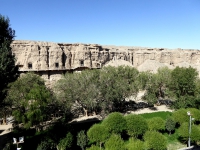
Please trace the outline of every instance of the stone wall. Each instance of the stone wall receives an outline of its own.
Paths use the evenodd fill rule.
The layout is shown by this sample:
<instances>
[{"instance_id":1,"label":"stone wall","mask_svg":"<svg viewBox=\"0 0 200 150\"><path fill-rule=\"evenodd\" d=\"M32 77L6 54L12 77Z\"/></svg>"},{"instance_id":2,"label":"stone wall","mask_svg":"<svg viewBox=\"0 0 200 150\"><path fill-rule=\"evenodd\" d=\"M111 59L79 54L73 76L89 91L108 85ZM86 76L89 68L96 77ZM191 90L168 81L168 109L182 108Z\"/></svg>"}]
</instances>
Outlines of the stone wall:
<instances>
[{"instance_id":1,"label":"stone wall","mask_svg":"<svg viewBox=\"0 0 200 150\"><path fill-rule=\"evenodd\" d=\"M177 49L155 48L134 47L112 46L107 46L95 44L85 44L77 43L73 44L63 43L41 42L33 41L21 41L15 40L11 45L13 52L16 56L17 59L16 63L19 67L20 72L24 72L33 71L42 76L46 80L50 82L58 80L62 75L68 71L73 71L82 70L86 68L102 68L103 66L110 65L118 66L119 65L128 65L136 68L140 71L146 71L148 70L154 72L160 67L164 66L168 66L170 68L174 68L177 66L183 67L187 67L191 66L195 68L200 72L200 50Z\"/></svg>"}]
</instances>

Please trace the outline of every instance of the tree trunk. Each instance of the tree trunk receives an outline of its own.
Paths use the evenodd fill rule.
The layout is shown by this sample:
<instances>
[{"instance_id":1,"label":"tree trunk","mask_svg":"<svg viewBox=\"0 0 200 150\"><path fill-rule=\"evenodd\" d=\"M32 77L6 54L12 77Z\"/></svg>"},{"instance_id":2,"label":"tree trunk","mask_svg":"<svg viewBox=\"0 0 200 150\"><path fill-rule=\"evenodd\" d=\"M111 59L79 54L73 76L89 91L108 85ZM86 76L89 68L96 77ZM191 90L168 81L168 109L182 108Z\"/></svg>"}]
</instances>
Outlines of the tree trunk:
<instances>
[{"instance_id":1,"label":"tree trunk","mask_svg":"<svg viewBox=\"0 0 200 150\"><path fill-rule=\"evenodd\" d=\"M101 150L101 145L102 143L100 141L100 150Z\"/></svg>"},{"instance_id":2,"label":"tree trunk","mask_svg":"<svg viewBox=\"0 0 200 150\"><path fill-rule=\"evenodd\" d=\"M6 113L5 111L3 114L3 125L6 125L7 124L6 117L7 119Z\"/></svg>"},{"instance_id":3,"label":"tree trunk","mask_svg":"<svg viewBox=\"0 0 200 150\"><path fill-rule=\"evenodd\" d=\"M85 116L88 117L87 109L83 108Z\"/></svg>"}]
</instances>

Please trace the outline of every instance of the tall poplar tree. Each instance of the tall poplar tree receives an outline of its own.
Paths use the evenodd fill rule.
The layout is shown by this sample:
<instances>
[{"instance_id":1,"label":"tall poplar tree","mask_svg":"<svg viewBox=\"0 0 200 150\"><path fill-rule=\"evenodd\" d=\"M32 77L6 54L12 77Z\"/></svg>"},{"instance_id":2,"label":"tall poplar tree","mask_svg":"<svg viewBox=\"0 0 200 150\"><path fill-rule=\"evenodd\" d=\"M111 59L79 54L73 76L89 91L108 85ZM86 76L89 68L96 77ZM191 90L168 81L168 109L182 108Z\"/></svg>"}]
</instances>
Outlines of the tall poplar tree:
<instances>
[{"instance_id":1,"label":"tall poplar tree","mask_svg":"<svg viewBox=\"0 0 200 150\"><path fill-rule=\"evenodd\" d=\"M15 35L15 31L10 27L10 22L9 18L4 16L0 14L0 107L1 111L5 116L6 105L4 102L4 100L7 94L7 90L8 84L16 80L18 76L18 68L19 67L15 66L15 57L12 52L10 45L14 39Z\"/></svg>"}]
</instances>

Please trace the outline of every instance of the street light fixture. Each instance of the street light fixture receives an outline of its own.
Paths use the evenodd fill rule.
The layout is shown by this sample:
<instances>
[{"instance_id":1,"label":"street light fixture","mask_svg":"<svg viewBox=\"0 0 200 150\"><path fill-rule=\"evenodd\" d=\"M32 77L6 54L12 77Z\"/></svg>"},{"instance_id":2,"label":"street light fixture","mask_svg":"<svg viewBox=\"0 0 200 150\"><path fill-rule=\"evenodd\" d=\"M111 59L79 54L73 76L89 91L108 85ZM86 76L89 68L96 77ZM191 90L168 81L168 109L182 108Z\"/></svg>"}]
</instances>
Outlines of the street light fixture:
<instances>
[{"instance_id":1,"label":"street light fixture","mask_svg":"<svg viewBox=\"0 0 200 150\"><path fill-rule=\"evenodd\" d=\"M194 121L194 118L192 118L192 113L191 115L190 111L188 111L187 114L189 117L189 134L188 143L188 147L190 147L191 143L191 138L190 140L191 132L191 123L193 119Z\"/></svg>"},{"instance_id":2,"label":"street light fixture","mask_svg":"<svg viewBox=\"0 0 200 150\"><path fill-rule=\"evenodd\" d=\"M21 148L18 148L18 144L23 143L24 143L24 137L19 137L19 141L18 143L16 138L13 138L13 144L16 144L17 146L17 150L21 150Z\"/></svg>"}]
</instances>

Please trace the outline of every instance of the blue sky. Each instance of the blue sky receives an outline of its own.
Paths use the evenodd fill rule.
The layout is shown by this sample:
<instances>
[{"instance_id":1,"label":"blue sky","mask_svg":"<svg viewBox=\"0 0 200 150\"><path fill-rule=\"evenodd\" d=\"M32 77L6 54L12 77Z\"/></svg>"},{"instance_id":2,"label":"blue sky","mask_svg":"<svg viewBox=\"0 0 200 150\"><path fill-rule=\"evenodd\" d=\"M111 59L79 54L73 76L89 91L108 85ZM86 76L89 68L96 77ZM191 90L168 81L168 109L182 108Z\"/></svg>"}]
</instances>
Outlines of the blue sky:
<instances>
[{"instance_id":1,"label":"blue sky","mask_svg":"<svg viewBox=\"0 0 200 150\"><path fill-rule=\"evenodd\" d=\"M30 40L55 42L74 43L93 43L105 45L131 46L152 47L167 48L200 49L200 0L0 0L0 14L1 14L10 18L11 27L16 31L16 40Z\"/></svg>"}]
</instances>

